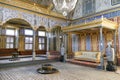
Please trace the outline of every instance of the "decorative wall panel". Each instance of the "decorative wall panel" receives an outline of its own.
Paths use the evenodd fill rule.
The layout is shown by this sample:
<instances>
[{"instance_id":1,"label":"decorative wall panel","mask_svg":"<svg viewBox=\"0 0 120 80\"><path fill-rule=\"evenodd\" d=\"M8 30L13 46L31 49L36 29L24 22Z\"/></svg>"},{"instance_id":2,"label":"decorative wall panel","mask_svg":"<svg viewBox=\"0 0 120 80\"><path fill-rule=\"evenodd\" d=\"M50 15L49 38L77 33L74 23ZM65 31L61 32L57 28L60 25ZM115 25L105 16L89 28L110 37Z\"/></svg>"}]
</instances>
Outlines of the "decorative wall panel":
<instances>
[{"instance_id":1,"label":"decorative wall panel","mask_svg":"<svg viewBox=\"0 0 120 80\"><path fill-rule=\"evenodd\" d=\"M113 40L113 34L110 30L108 33L107 31L106 40L108 41L109 40Z\"/></svg>"},{"instance_id":2,"label":"decorative wall panel","mask_svg":"<svg viewBox=\"0 0 120 80\"><path fill-rule=\"evenodd\" d=\"M87 51L91 50L91 39L90 34L86 34L86 50L89 50Z\"/></svg>"},{"instance_id":3,"label":"decorative wall panel","mask_svg":"<svg viewBox=\"0 0 120 80\"><path fill-rule=\"evenodd\" d=\"M73 18L74 19L82 17L82 0L78 0L74 11Z\"/></svg>"},{"instance_id":4,"label":"decorative wall panel","mask_svg":"<svg viewBox=\"0 0 120 80\"><path fill-rule=\"evenodd\" d=\"M81 49L79 50L84 51L86 50L86 38L85 34L80 34L81 42L80 41L81 45L80 47Z\"/></svg>"},{"instance_id":5,"label":"decorative wall panel","mask_svg":"<svg viewBox=\"0 0 120 80\"><path fill-rule=\"evenodd\" d=\"M115 7L119 7L120 6L120 4L114 5L111 4L111 1L112 1L112 3L116 3L117 2L117 3L120 3L120 0L95 0L95 12L101 12L101 11L104 11L108 9L115 8ZM83 12L84 10L83 9L86 9L85 7L84 8L82 6L84 6L84 4L81 3L86 0L78 0L78 3L76 4L75 11L74 11L73 19L77 19L85 16L82 13L85 13ZM114 16L114 15L111 15L111 13L110 14L108 13L108 15L107 16L109 16L110 15L110 16ZM120 14L119 11L117 15ZM99 17L100 15L96 16ZM91 0L88 0L88 1L91 1ZM92 4L91 7L93 7ZM89 12L89 10L88 11ZM85 14L85 15L87 15ZM82 8L83 8L83 9ZM113 14L114 14L114 13ZM83 15L83 16L82 15ZM96 18L96 17L95 18Z\"/></svg>"},{"instance_id":6,"label":"decorative wall panel","mask_svg":"<svg viewBox=\"0 0 120 80\"><path fill-rule=\"evenodd\" d=\"M92 34L92 40L91 38L92 42L92 51L98 51L98 43L99 45L98 40L98 35L95 33Z\"/></svg>"},{"instance_id":7,"label":"decorative wall panel","mask_svg":"<svg viewBox=\"0 0 120 80\"><path fill-rule=\"evenodd\" d=\"M120 10L119 10L117 11L116 11L108 13L101 15L99 15L92 17L84 19L80 19L72 22L72 25L75 25L88 22L98 19L104 17L105 18L109 18L107 19L113 18L119 16L120 16Z\"/></svg>"},{"instance_id":8,"label":"decorative wall panel","mask_svg":"<svg viewBox=\"0 0 120 80\"><path fill-rule=\"evenodd\" d=\"M74 52L78 51L78 36L74 34L72 36L72 52Z\"/></svg>"},{"instance_id":9,"label":"decorative wall panel","mask_svg":"<svg viewBox=\"0 0 120 80\"><path fill-rule=\"evenodd\" d=\"M98 12L109 9L110 8L112 8L111 4L111 0L96 0L96 12Z\"/></svg>"},{"instance_id":10,"label":"decorative wall panel","mask_svg":"<svg viewBox=\"0 0 120 80\"><path fill-rule=\"evenodd\" d=\"M82 10L83 16L89 15L90 14L95 13L95 0L83 0L82 3L82 7L83 5Z\"/></svg>"},{"instance_id":11,"label":"decorative wall panel","mask_svg":"<svg viewBox=\"0 0 120 80\"><path fill-rule=\"evenodd\" d=\"M111 4L113 5L120 4L120 0L111 0Z\"/></svg>"},{"instance_id":12,"label":"decorative wall panel","mask_svg":"<svg viewBox=\"0 0 120 80\"><path fill-rule=\"evenodd\" d=\"M17 18L26 20L31 26L32 27L37 27L41 26L48 27L52 27L58 25L62 27L67 26L67 25L66 21L62 20L58 19L60 20L48 18L43 16L39 16L34 14L30 14L23 12L21 12L19 11L6 8L1 8L0 6L0 10L3 12L1 14L1 11L0 11L0 15L2 14L2 16L3 17L0 17L0 21L2 19L3 24L4 23L9 20L12 19Z\"/></svg>"}]
</instances>

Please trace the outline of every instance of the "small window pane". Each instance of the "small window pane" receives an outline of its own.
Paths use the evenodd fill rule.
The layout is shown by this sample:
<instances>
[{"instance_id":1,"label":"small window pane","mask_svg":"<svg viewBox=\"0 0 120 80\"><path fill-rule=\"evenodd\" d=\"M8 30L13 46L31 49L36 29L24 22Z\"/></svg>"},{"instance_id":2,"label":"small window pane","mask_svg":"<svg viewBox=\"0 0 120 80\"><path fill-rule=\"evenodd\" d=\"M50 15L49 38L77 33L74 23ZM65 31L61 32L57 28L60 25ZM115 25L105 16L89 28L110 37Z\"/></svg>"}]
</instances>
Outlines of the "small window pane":
<instances>
[{"instance_id":1,"label":"small window pane","mask_svg":"<svg viewBox=\"0 0 120 80\"><path fill-rule=\"evenodd\" d=\"M7 42L6 40L7 44L8 42L12 42L13 43L14 42L14 38L12 37L8 37L6 38Z\"/></svg>"},{"instance_id":2,"label":"small window pane","mask_svg":"<svg viewBox=\"0 0 120 80\"><path fill-rule=\"evenodd\" d=\"M6 35L13 35L11 36L15 35L15 30L10 29L6 29Z\"/></svg>"},{"instance_id":3,"label":"small window pane","mask_svg":"<svg viewBox=\"0 0 120 80\"><path fill-rule=\"evenodd\" d=\"M10 42L14 43L12 42L14 42L14 38L12 36L10 39Z\"/></svg>"},{"instance_id":4,"label":"small window pane","mask_svg":"<svg viewBox=\"0 0 120 80\"><path fill-rule=\"evenodd\" d=\"M40 50L44 50L44 45L43 44L39 44L39 48Z\"/></svg>"},{"instance_id":5,"label":"small window pane","mask_svg":"<svg viewBox=\"0 0 120 80\"><path fill-rule=\"evenodd\" d=\"M25 49L28 49L28 44L25 44Z\"/></svg>"},{"instance_id":6,"label":"small window pane","mask_svg":"<svg viewBox=\"0 0 120 80\"><path fill-rule=\"evenodd\" d=\"M33 38L30 38L29 41L31 44L33 42Z\"/></svg>"},{"instance_id":7,"label":"small window pane","mask_svg":"<svg viewBox=\"0 0 120 80\"><path fill-rule=\"evenodd\" d=\"M28 43L29 39L27 36L25 39L25 43Z\"/></svg>"},{"instance_id":8,"label":"small window pane","mask_svg":"<svg viewBox=\"0 0 120 80\"><path fill-rule=\"evenodd\" d=\"M6 44L6 48L9 48L9 44Z\"/></svg>"},{"instance_id":9,"label":"small window pane","mask_svg":"<svg viewBox=\"0 0 120 80\"><path fill-rule=\"evenodd\" d=\"M44 43L44 38L42 38L42 43Z\"/></svg>"},{"instance_id":10,"label":"small window pane","mask_svg":"<svg viewBox=\"0 0 120 80\"><path fill-rule=\"evenodd\" d=\"M32 44L29 44L29 49L32 49Z\"/></svg>"},{"instance_id":11,"label":"small window pane","mask_svg":"<svg viewBox=\"0 0 120 80\"><path fill-rule=\"evenodd\" d=\"M28 29L25 29L25 35L33 35L33 31Z\"/></svg>"},{"instance_id":12,"label":"small window pane","mask_svg":"<svg viewBox=\"0 0 120 80\"><path fill-rule=\"evenodd\" d=\"M39 39L39 43L43 42L42 41L40 37Z\"/></svg>"},{"instance_id":13,"label":"small window pane","mask_svg":"<svg viewBox=\"0 0 120 80\"><path fill-rule=\"evenodd\" d=\"M13 44L10 44L10 48L13 48Z\"/></svg>"},{"instance_id":14,"label":"small window pane","mask_svg":"<svg viewBox=\"0 0 120 80\"><path fill-rule=\"evenodd\" d=\"M45 36L45 31L38 31L38 36Z\"/></svg>"},{"instance_id":15,"label":"small window pane","mask_svg":"<svg viewBox=\"0 0 120 80\"><path fill-rule=\"evenodd\" d=\"M33 42L33 38L31 37L26 37L25 39L25 43L32 43Z\"/></svg>"},{"instance_id":16,"label":"small window pane","mask_svg":"<svg viewBox=\"0 0 120 80\"><path fill-rule=\"evenodd\" d=\"M8 37L7 36L6 42L10 42L10 38Z\"/></svg>"},{"instance_id":17,"label":"small window pane","mask_svg":"<svg viewBox=\"0 0 120 80\"><path fill-rule=\"evenodd\" d=\"M39 38L39 43L45 43L45 39L43 38Z\"/></svg>"},{"instance_id":18,"label":"small window pane","mask_svg":"<svg viewBox=\"0 0 120 80\"><path fill-rule=\"evenodd\" d=\"M32 44L25 44L25 49L28 50L32 49Z\"/></svg>"}]
</instances>

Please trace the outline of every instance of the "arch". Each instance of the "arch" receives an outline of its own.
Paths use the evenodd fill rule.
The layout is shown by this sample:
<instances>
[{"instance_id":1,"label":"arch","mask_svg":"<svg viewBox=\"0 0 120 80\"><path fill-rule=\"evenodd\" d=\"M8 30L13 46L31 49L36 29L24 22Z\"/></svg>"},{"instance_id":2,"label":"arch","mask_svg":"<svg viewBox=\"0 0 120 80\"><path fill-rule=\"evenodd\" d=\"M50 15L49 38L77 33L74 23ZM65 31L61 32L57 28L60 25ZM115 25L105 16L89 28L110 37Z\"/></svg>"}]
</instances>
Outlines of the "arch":
<instances>
[{"instance_id":1,"label":"arch","mask_svg":"<svg viewBox=\"0 0 120 80\"><path fill-rule=\"evenodd\" d=\"M21 18L12 18L10 19L9 19L3 22L2 25L9 24L14 24L12 25L16 24L17 25L28 26L32 28L34 27L26 20Z\"/></svg>"},{"instance_id":2,"label":"arch","mask_svg":"<svg viewBox=\"0 0 120 80\"><path fill-rule=\"evenodd\" d=\"M47 31L47 28L44 26L39 26L37 30L40 30Z\"/></svg>"},{"instance_id":3,"label":"arch","mask_svg":"<svg viewBox=\"0 0 120 80\"><path fill-rule=\"evenodd\" d=\"M62 31L61 28L61 26L57 25L51 28L51 32L57 31L59 31L57 30Z\"/></svg>"}]
</instances>

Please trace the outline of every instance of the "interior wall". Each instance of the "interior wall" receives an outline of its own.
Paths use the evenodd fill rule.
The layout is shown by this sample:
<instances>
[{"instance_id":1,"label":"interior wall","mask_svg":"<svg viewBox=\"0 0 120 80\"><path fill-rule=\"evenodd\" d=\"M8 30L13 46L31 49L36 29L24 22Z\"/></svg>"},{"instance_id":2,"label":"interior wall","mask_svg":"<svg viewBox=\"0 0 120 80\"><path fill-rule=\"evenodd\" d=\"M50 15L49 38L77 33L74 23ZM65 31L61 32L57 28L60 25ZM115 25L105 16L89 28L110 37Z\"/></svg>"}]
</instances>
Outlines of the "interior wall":
<instances>
[{"instance_id":1,"label":"interior wall","mask_svg":"<svg viewBox=\"0 0 120 80\"><path fill-rule=\"evenodd\" d=\"M86 34L86 32L82 33L79 34L79 38L76 36L72 37L72 52L74 52L78 50L76 50L74 49L78 47L79 50L78 51L99 51L100 49L100 45L99 47L100 43L99 45L100 39L99 41L100 37L99 39L100 35L99 32L95 31L91 32L88 31ZM109 40L114 40L114 35L113 31L103 31L103 51L105 49L107 45L106 42ZM78 40L78 44L77 42L78 45L76 45L74 40L77 39ZM89 35L89 39L87 38Z\"/></svg>"},{"instance_id":2,"label":"interior wall","mask_svg":"<svg viewBox=\"0 0 120 80\"><path fill-rule=\"evenodd\" d=\"M118 4L112 4L112 1L117 2L115 1L119 1L117 0L95 0L95 13L92 14L94 14L98 12L105 11L109 9L116 8L114 7L119 7L120 5L120 3L119 5L120 1L119 2ZM83 6L82 2L85 1L87 1L87 0L78 0L77 4L76 5L73 17L73 19L77 19L83 17L84 17L83 12ZM89 0L88 1L92 1L93 0ZM88 15L89 15L89 14L88 13Z\"/></svg>"},{"instance_id":3,"label":"interior wall","mask_svg":"<svg viewBox=\"0 0 120 80\"><path fill-rule=\"evenodd\" d=\"M78 51L79 47L79 40L77 39L79 39L78 36L79 35L73 34L72 35L72 52L74 52Z\"/></svg>"}]
</instances>

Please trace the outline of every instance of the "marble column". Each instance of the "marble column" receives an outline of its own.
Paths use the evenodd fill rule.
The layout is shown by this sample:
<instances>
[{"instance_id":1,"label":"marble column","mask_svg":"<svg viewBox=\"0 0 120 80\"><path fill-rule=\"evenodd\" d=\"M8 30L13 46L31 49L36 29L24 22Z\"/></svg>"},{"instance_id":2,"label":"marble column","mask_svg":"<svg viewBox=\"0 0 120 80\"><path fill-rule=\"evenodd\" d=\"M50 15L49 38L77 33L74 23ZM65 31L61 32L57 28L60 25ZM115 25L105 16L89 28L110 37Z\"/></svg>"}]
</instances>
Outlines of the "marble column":
<instances>
[{"instance_id":1,"label":"marble column","mask_svg":"<svg viewBox=\"0 0 120 80\"><path fill-rule=\"evenodd\" d=\"M100 64L101 69L104 69L104 60L102 52L103 52L103 35L102 31L103 33L103 29L104 28L100 27L100 51L101 53Z\"/></svg>"},{"instance_id":2,"label":"marble column","mask_svg":"<svg viewBox=\"0 0 120 80\"><path fill-rule=\"evenodd\" d=\"M15 47L17 50L19 42L18 43L19 40L19 36L18 35L19 33L17 28L16 33L16 38Z\"/></svg>"},{"instance_id":3,"label":"marble column","mask_svg":"<svg viewBox=\"0 0 120 80\"><path fill-rule=\"evenodd\" d=\"M50 33L48 31L47 33L47 48L46 55L48 60L50 56L49 47L49 37Z\"/></svg>"},{"instance_id":4,"label":"marble column","mask_svg":"<svg viewBox=\"0 0 120 80\"><path fill-rule=\"evenodd\" d=\"M33 48L32 59L35 60L36 56L35 47L35 43L36 35L36 31L37 30L33 29Z\"/></svg>"},{"instance_id":5,"label":"marble column","mask_svg":"<svg viewBox=\"0 0 120 80\"><path fill-rule=\"evenodd\" d=\"M118 64L117 59L117 55L116 46L117 48L116 41L116 30L114 30L114 49L115 55L114 55L115 57L114 62L116 66Z\"/></svg>"}]
</instances>

